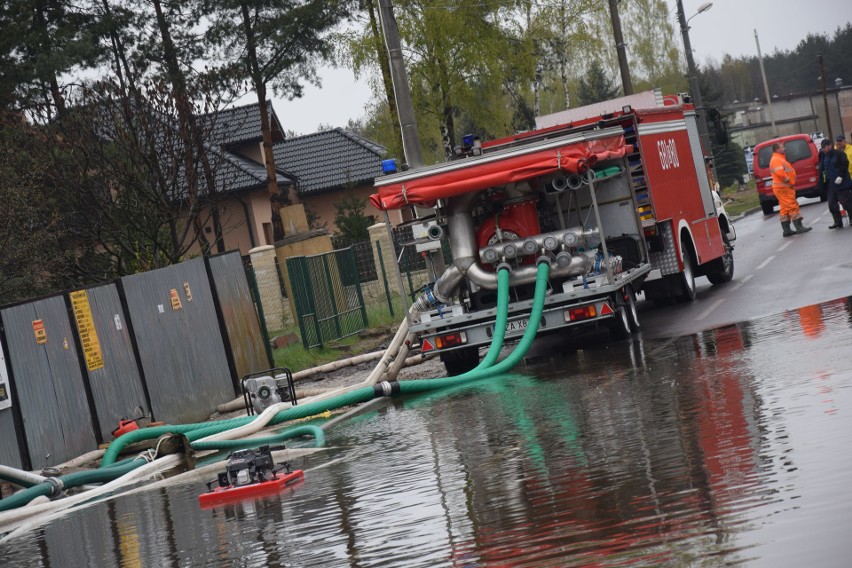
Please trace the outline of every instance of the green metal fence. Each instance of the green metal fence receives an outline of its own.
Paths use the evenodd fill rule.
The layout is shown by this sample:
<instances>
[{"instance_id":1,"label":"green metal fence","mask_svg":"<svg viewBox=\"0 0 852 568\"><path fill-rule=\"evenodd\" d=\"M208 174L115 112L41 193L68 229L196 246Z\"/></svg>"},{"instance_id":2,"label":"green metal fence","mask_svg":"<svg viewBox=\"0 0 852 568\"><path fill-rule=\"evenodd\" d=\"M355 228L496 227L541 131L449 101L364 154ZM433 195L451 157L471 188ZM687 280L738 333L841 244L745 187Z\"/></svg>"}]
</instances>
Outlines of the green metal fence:
<instances>
[{"instance_id":1,"label":"green metal fence","mask_svg":"<svg viewBox=\"0 0 852 568\"><path fill-rule=\"evenodd\" d=\"M355 334L367 327L367 317L354 255L350 247L319 255L288 258L286 262L288 275L293 292L292 300L295 305L303 346L307 348L320 347L329 341Z\"/></svg>"}]
</instances>

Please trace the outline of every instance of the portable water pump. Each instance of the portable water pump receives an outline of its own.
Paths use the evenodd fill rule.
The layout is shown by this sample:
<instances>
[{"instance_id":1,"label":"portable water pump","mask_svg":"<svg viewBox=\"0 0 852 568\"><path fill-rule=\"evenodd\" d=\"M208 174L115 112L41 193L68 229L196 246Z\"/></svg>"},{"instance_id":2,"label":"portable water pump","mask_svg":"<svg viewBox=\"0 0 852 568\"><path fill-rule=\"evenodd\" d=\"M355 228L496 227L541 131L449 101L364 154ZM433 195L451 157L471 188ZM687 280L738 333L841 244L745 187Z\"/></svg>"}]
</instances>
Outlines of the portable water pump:
<instances>
[{"instance_id":1,"label":"portable water pump","mask_svg":"<svg viewBox=\"0 0 852 568\"><path fill-rule=\"evenodd\" d=\"M295 406L297 402L296 394L292 375L288 368L274 368L246 375L242 378L241 383L246 411L249 416L257 413L261 413L267 408L281 402L289 401Z\"/></svg>"},{"instance_id":2,"label":"portable water pump","mask_svg":"<svg viewBox=\"0 0 852 568\"><path fill-rule=\"evenodd\" d=\"M269 447L265 445L255 449L241 449L230 453L225 471L218 474L217 479L207 482L207 492L198 495L202 508L270 495L281 491L284 487L298 482L304 478L303 470L291 470L289 463L284 462L276 466L271 451L284 449L284 446Z\"/></svg>"}]
</instances>

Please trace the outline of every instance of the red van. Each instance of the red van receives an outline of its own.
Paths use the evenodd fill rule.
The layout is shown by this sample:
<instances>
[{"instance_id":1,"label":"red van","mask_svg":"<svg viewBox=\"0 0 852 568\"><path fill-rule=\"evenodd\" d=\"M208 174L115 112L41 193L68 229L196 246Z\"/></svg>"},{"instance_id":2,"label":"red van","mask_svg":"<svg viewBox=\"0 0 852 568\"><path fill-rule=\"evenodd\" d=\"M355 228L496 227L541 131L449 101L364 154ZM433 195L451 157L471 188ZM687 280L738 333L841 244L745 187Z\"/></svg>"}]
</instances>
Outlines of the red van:
<instances>
[{"instance_id":1,"label":"red van","mask_svg":"<svg viewBox=\"0 0 852 568\"><path fill-rule=\"evenodd\" d=\"M754 174L761 207L765 215L771 215L778 202L772 190L772 182L769 166L772 155L772 146L776 143L782 143L786 150L786 158L796 171L796 197L819 197L822 202L827 201L827 194L818 188L817 167L819 159L819 151L809 135L805 134L795 134L765 141L756 145L754 149Z\"/></svg>"}]
</instances>

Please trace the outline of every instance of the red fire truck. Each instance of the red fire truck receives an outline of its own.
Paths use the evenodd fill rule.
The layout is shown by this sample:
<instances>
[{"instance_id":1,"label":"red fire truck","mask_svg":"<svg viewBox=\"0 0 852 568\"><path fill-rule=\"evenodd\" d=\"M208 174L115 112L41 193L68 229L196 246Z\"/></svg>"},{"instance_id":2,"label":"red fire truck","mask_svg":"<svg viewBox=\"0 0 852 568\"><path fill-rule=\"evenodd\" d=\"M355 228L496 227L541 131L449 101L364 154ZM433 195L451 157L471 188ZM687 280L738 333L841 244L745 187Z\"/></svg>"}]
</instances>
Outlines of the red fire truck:
<instances>
[{"instance_id":1,"label":"red fire truck","mask_svg":"<svg viewBox=\"0 0 852 568\"><path fill-rule=\"evenodd\" d=\"M615 337L625 337L640 328L635 304L637 292L658 304L695 299L695 277L705 276L714 284L729 281L733 275L732 243L736 234L714 191L700 142L695 109L684 95L664 97L653 91L538 119L535 130L484 143L469 136L452 161L384 176L376 182L378 192L370 198L376 208L434 208L434 216L414 220L419 243L448 239L452 262L414 304L412 329L422 352L438 351L450 375L472 369L479 360L479 348L490 344L496 315L497 266L510 265L510 299L506 339L520 338L529 317L537 263L547 256L551 264L549 289L540 326L541 333L577 326L606 325Z\"/></svg>"}]
</instances>

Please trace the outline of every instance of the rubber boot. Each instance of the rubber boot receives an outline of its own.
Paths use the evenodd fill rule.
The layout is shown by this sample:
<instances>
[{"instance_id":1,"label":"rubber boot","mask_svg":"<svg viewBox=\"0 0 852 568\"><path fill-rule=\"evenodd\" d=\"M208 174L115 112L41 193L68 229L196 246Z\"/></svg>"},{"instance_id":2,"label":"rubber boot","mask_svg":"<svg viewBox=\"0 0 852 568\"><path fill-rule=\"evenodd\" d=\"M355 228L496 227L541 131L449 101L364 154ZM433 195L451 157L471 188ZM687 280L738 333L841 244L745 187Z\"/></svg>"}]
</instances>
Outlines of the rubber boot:
<instances>
[{"instance_id":1,"label":"rubber boot","mask_svg":"<svg viewBox=\"0 0 852 568\"><path fill-rule=\"evenodd\" d=\"M836 213L832 213L832 218L833 216L834 223L827 228L831 229L837 229L843 227L843 219L841 214L838 212Z\"/></svg>"},{"instance_id":2,"label":"rubber boot","mask_svg":"<svg viewBox=\"0 0 852 568\"><path fill-rule=\"evenodd\" d=\"M793 221L795 228L795 233L799 234L808 232L812 230L812 227L803 227L803 218L798 218Z\"/></svg>"},{"instance_id":3,"label":"rubber boot","mask_svg":"<svg viewBox=\"0 0 852 568\"><path fill-rule=\"evenodd\" d=\"M791 223L790 221L782 221L781 223L783 230L783 237L787 237L792 236L796 234L796 232L792 231L790 227Z\"/></svg>"}]
</instances>

